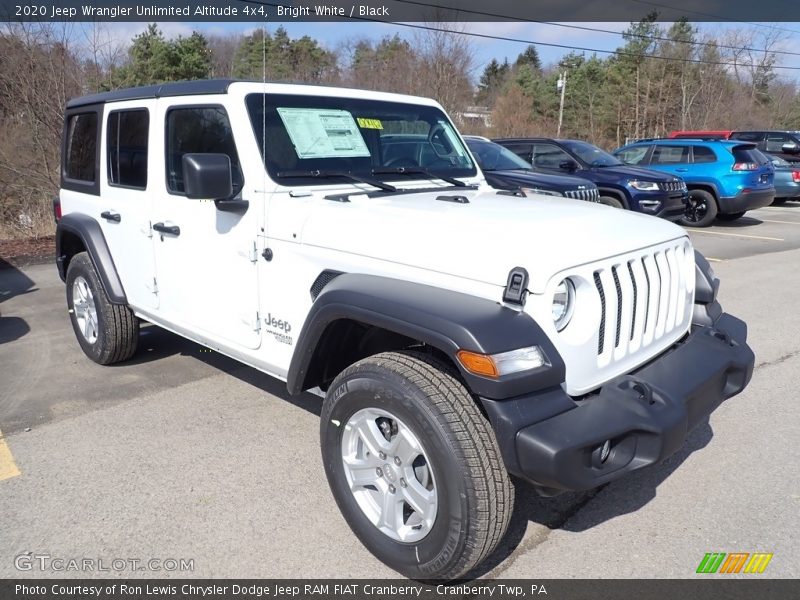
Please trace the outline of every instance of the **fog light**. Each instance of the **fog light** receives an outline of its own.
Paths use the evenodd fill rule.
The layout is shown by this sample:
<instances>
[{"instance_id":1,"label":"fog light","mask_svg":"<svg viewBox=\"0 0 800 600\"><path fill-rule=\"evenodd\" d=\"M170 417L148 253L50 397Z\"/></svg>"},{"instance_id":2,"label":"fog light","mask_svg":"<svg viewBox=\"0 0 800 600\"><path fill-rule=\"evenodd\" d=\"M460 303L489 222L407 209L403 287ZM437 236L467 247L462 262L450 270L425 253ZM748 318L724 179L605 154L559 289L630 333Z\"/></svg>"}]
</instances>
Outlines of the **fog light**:
<instances>
[{"instance_id":1,"label":"fog light","mask_svg":"<svg viewBox=\"0 0 800 600\"><path fill-rule=\"evenodd\" d=\"M610 454L611 446L611 441L607 439L602 446L600 452L599 458L601 464L605 463L608 458Z\"/></svg>"}]
</instances>

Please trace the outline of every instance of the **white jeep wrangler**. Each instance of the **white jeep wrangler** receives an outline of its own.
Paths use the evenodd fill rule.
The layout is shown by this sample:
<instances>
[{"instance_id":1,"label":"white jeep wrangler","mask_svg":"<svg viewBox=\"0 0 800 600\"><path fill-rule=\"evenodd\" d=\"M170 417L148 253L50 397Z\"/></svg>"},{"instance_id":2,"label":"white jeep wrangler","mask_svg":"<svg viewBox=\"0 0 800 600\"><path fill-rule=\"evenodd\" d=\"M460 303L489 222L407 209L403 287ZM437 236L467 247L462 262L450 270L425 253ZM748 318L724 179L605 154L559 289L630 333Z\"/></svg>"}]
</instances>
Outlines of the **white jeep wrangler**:
<instances>
[{"instance_id":1,"label":"white jeep wrangler","mask_svg":"<svg viewBox=\"0 0 800 600\"><path fill-rule=\"evenodd\" d=\"M681 446L689 429L749 383L754 363L743 322L723 313L717 301L718 280L680 228L663 220L565 198L491 190L451 121L436 102L427 99L348 89L225 81L195 81L118 91L71 100L65 114L61 189L57 205L57 259L77 340L88 357L102 365L124 360L135 354L140 319L161 326L287 382L291 395L311 389L325 396L320 423L322 456L332 492L351 529L379 559L406 576L424 579L461 577L496 548L508 524L514 502L511 474L528 482L544 495L596 487L672 454Z\"/></svg>"}]
</instances>

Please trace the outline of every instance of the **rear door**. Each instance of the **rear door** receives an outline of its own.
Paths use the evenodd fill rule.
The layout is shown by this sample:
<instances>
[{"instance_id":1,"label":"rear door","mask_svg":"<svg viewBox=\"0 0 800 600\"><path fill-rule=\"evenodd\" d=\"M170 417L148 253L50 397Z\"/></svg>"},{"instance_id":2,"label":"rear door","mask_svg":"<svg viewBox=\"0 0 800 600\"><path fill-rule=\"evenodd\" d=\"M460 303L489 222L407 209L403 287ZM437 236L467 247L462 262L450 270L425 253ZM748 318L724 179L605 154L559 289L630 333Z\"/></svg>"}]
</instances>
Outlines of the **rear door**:
<instances>
[{"instance_id":1,"label":"rear door","mask_svg":"<svg viewBox=\"0 0 800 600\"><path fill-rule=\"evenodd\" d=\"M159 119L162 124L163 151L160 157L161 175L153 206L152 217L160 312L167 321L196 335L231 346L252 349L260 346L256 240L259 230L259 203L252 203L242 212L229 212L218 208L213 200L188 199L185 195L182 158L185 154L204 153L226 154L230 158L237 197L244 199L244 183L237 146L228 112L222 104L188 104L186 99L166 98L159 101Z\"/></svg>"},{"instance_id":2,"label":"rear door","mask_svg":"<svg viewBox=\"0 0 800 600\"><path fill-rule=\"evenodd\" d=\"M101 194L96 217L101 226L130 305L135 308L150 309L159 306L155 286L155 264L149 217L152 206L153 190L159 184L148 175L152 139L158 139L151 112L152 105L126 102L107 105L104 117L104 133L101 148L102 162L100 186Z\"/></svg>"}]
</instances>

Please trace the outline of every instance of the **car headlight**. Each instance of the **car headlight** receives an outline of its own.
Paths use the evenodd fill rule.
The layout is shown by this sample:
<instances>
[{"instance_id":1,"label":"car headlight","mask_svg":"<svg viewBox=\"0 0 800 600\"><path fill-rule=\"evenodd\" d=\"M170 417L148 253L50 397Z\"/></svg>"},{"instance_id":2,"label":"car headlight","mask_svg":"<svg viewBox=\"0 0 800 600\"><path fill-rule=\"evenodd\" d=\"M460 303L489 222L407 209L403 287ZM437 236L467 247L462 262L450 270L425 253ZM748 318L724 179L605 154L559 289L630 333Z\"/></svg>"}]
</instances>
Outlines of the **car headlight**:
<instances>
[{"instance_id":1,"label":"car headlight","mask_svg":"<svg viewBox=\"0 0 800 600\"><path fill-rule=\"evenodd\" d=\"M462 366L471 373L485 377L496 378L542 367L549 364L540 346L531 346L501 353L489 355L463 350L457 351L457 357Z\"/></svg>"},{"instance_id":2,"label":"car headlight","mask_svg":"<svg viewBox=\"0 0 800 600\"><path fill-rule=\"evenodd\" d=\"M565 328L571 319L574 307L575 295L575 287L573 282L568 278L562 281L556 288L553 298L552 311L553 321L558 332Z\"/></svg>"},{"instance_id":3,"label":"car headlight","mask_svg":"<svg viewBox=\"0 0 800 600\"><path fill-rule=\"evenodd\" d=\"M657 191L660 189L658 183L650 181L631 180L629 183L630 186L635 189L641 191Z\"/></svg>"},{"instance_id":4,"label":"car headlight","mask_svg":"<svg viewBox=\"0 0 800 600\"><path fill-rule=\"evenodd\" d=\"M525 194L538 194L543 195L563 197L563 194L557 191L541 189L537 188L521 187L520 190Z\"/></svg>"}]
</instances>

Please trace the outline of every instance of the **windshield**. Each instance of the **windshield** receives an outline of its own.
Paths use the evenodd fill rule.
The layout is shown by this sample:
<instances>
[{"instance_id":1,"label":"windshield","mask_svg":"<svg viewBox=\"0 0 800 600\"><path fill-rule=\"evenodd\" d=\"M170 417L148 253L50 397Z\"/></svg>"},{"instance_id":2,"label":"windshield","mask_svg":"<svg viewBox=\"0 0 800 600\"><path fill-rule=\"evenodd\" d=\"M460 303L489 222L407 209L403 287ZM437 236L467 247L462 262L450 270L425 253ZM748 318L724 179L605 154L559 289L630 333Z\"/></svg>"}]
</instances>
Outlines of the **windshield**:
<instances>
[{"instance_id":1,"label":"windshield","mask_svg":"<svg viewBox=\"0 0 800 600\"><path fill-rule=\"evenodd\" d=\"M477 174L476 168L453 126L441 110L432 106L340 97L268 94L249 94L246 99L247 109L267 171L273 180L283 185L323 185L337 179L341 181L353 180L355 176L368 180L429 179L433 177L471 177ZM266 139L266 150L261 146Z\"/></svg>"},{"instance_id":2,"label":"windshield","mask_svg":"<svg viewBox=\"0 0 800 600\"><path fill-rule=\"evenodd\" d=\"M580 141L565 141L561 143L573 153L583 161L592 167L602 167L619 166L623 164L616 158L607 152L589 143Z\"/></svg>"},{"instance_id":3,"label":"windshield","mask_svg":"<svg viewBox=\"0 0 800 600\"><path fill-rule=\"evenodd\" d=\"M532 166L514 153L501 145L488 141L468 139L466 144L472 152L482 170L487 171L510 170L532 170Z\"/></svg>"}]
</instances>

